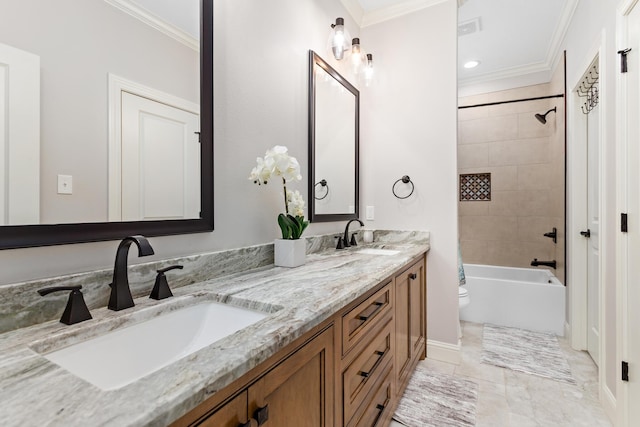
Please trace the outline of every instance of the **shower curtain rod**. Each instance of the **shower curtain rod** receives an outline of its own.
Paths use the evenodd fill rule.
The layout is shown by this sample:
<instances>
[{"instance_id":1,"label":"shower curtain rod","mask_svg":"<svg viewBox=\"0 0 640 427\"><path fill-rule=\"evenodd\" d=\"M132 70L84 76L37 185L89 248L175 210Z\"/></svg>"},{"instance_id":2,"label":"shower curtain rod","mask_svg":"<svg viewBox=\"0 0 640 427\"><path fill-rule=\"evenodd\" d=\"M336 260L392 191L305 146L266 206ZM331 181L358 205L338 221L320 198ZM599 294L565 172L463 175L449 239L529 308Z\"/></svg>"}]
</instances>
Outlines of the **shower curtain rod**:
<instances>
[{"instance_id":1,"label":"shower curtain rod","mask_svg":"<svg viewBox=\"0 0 640 427\"><path fill-rule=\"evenodd\" d=\"M552 95L540 97L521 99L502 101L487 103L473 105L463 106L459 106L458 109L462 109L478 107L490 106L510 103L530 101L538 100L564 97L564 94L558 94L556 95Z\"/></svg>"}]
</instances>

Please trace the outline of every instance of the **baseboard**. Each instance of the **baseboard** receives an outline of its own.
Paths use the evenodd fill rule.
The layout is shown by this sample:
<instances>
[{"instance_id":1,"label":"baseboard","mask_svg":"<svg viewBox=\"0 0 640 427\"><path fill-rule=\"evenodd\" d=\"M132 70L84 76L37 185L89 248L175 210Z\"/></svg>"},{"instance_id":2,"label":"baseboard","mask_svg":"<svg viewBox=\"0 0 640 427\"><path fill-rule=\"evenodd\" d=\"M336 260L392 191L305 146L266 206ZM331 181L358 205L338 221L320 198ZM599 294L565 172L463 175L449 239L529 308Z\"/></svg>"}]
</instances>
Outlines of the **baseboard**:
<instances>
[{"instance_id":1,"label":"baseboard","mask_svg":"<svg viewBox=\"0 0 640 427\"><path fill-rule=\"evenodd\" d=\"M564 324L564 338L567 339L568 342L571 342L571 327L566 321Z\"/></svg>"},{"instance_id":2,"label":"baseboard","mask_svg":"<svg viewBox=\"0 0 640 427\"><path fill-rule=\"evenodd\" d=\"M461 360L461 346L459 342L457 345L431 340L427 340L427 357L426 358L459 365Z\"/></svg>"},{"instance_id":3,"label":"baseboard","mask_svg":"<svg viewBox=\"0 0 640 427\"><path fill-rule=\"evenodd\" d=\"M607 386L607 385L603 383L601 393L601 402L604 410L606 414L614 426L616 424L617 414L617 402L616 398Z\"/></svg>"}]
</instances>

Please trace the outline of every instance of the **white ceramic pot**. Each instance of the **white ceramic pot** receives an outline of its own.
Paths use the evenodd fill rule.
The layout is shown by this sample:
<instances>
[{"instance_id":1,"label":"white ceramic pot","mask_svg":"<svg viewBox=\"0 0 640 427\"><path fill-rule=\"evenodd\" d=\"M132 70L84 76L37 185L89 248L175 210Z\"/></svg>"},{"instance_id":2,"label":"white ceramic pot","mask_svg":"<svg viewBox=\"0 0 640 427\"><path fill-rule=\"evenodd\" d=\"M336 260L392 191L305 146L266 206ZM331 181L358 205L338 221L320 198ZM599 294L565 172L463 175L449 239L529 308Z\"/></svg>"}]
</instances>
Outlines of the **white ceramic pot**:
<instances>
[{"instance_id":1,"label":"white ceramic pot","mask_svg":"<svg viewBox=\"0 0 640 427\"><path fill-rule=\"evenodd\" d=\"M295 239L296 240L284 239L276 239L274 243L274 262L275 266L290 267L296 267L304 264L306 255L306 242L305 238Z\"/></svg>"}]
</instances>

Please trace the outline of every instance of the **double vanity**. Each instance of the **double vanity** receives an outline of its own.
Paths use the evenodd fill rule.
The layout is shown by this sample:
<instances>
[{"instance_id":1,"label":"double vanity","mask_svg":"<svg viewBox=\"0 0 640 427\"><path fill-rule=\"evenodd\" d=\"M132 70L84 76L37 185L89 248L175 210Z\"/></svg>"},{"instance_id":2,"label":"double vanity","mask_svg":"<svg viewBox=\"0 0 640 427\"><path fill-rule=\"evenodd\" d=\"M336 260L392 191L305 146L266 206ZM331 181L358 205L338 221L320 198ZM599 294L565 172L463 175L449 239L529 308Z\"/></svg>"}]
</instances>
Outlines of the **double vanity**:
<instances>
[{"instance_id":1,"label":"double vanity","mask_svg":"<svg viewBox=\"0 0 640 427\"><path fill-rule=\"evenodd\" d=\"M168 276L174 296L157 302L136 290L135 278L162 266L153 263L130 267L136 306L116 312L103 307L90 309L93 319L69 326L53 320L0 334L0 410L4 425L98 425L131 426L151 425L268 426L387 426L416 362L425 356L426 332L426 257L429 245L427 232L376 232L375 244L334 250L332 236L308 237L306 265L291 270L267 265L255 267L224 265L225 273L202 278L203 273L193 271L200 258L182 259L187 267ZM269 245L242 250L268 254ZM184 275L199 277L193 284Z\"/></svg>"}]
</instances>

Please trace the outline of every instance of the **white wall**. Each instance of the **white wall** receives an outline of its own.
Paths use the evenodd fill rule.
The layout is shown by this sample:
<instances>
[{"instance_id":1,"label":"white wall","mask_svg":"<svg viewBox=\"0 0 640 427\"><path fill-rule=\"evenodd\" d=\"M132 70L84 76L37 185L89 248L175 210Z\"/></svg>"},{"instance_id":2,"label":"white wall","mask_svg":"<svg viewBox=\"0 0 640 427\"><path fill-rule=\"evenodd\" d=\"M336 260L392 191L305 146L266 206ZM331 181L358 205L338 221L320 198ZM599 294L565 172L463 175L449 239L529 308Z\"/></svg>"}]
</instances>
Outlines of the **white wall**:
<instances>
[{"instance_id":1,"label":"white wall","mask_svg":"<svg viewBox=\"0 0 640 427\"><path fill-rule=\"evenodd\" d=\"M616 0L581 0L578 5L562 46L567 52L567 76L568 92L570 93L600 48L601 65L600 70L600 106L603 113L602 130L604 136L602 156L602 181L601 202L604 210L601 224L602 248L603 259L602 261L605 310L604 324L600 327L606 331L606 337L604 359L605 365L600 368L604 369L605 383L611 393L615 395L616 385L616 369L618 362L616 358L616 315L615 311L616 291L615 286L616 260L615 245L617 213L615 211L616 184L615 163L615 132L616 95L615 78L619 63L616 53L615 13L617 4ZM572 137L571 111L569 110L567 151L568 165L568 201L575 200L575 191L576 184L572 172L577 170L578 165L572 162L572 154L576 152L575 141ZM586 224L571 223L572 209L570 203L568 208L567 245L568 261L581 240L576 240L577 234ZM568 292L572 290L572 272L568 271ZM572 108L568 102L568 110Z\"/></svg>"},{"instance_id":2,"label":"white wall","mask_svg":"<svg viewBox=\"0 0 640 427\"><path fill-rule=\"evenodd\" d=\"M431 249L428 256L428 320L428 339L457 345L458 294L457 263L457 161L456 157L457 119L456 67L457 59L457 3L453 0L449 0L418 12L364 28L361 34L361 42L374 59L376 76L373 85L361 93L363 104L361 138L361 178L363 193L361 204L363 211L367 205L375 206L375 220L366 222L371 228L410 229L430 230L431 234ZM404 175L409 175L415 185L415 193L406 200L395 199L391 190L392 184Z\"/></svg>"}]
</instances>

